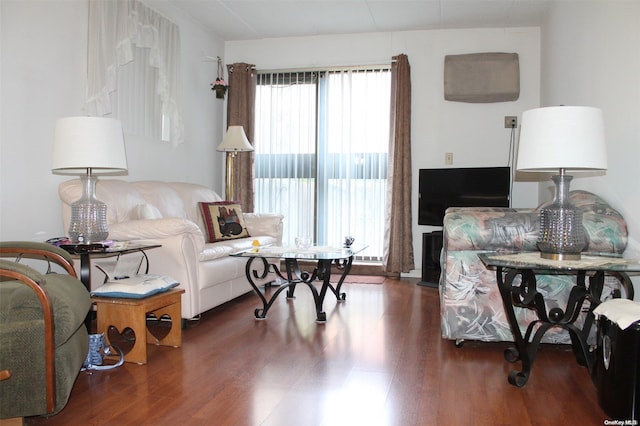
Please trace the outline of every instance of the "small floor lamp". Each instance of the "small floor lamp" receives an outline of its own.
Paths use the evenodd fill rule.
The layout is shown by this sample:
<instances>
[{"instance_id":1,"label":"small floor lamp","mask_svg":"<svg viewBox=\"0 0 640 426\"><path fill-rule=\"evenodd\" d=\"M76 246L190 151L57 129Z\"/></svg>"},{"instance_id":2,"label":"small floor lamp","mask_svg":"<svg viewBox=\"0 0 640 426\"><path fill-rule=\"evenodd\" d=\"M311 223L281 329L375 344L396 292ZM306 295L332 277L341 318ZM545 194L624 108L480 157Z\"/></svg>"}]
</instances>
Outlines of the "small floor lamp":
<instances>
[{"instance_id":1,"label":"small floor lamp","mask_svg":"<svg viewBox=\"0 0 640 426\"><path fill-rule=\"evenodd\" d=\"M232 201L234 197L234 173L233 166L234 160L238 152L242 152L253 151L254 149L248 140L246 135L242 126L229 126L227 132L219 146L217 147L217 151L227 152L226 163L226 201Z\"/></svg>"},{"instance_id":2,"label":"small floor lamp","mask_svg":"<svg viewBox=\"0 0 640 426\"><path fill-rule=\"evenodd\" d=\"M80 175L83 191L81 198L71 205L71 219L68 233L72 243L87 244L102 241L108 237L107 218L106 220L107 205L96 198L95 192L98 175L124 174L127 170L127 165L123 133L120 121L114 119L98 117L69 117L57 119L54 140L52 170L53 174L72 175Z\"/></svg>"},{"instance_id":3,"label":"small floor lamp","mask_svg":"<svg viewBox=\"0 0 640 426\"><path fill-rule=\"evenodd\" d=\"M528 110L523 113L517 162L517 170L536 172L560 172L552 177L556 187L553 203L540 211L540 229L537 243L542 258L558 260L577 260L586 243L582 221L582 211L571 204L569 197L569 188L572 176L566 175L567 171L581 172L595 170L606 170L607 166L603 119L602 111L598 108L586 107L558 106Z\"/></svg>"}]
</instances>

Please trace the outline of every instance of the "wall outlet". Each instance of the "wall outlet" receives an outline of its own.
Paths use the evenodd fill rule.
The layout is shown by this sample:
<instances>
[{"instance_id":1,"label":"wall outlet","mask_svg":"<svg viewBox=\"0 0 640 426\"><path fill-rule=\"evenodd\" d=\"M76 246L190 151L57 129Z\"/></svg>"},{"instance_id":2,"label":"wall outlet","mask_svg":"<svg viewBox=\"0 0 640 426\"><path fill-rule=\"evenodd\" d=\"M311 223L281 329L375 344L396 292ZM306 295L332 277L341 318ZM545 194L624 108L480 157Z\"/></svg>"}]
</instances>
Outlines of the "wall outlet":
<instances>
[{"instance_id":1,"label":"wall outlet","mask_svg":"<svg viewBox=\"0 0 640 426\"><path fill-rule=\"evenodd\" d=\"M505 116L504 119L504 127L507 128L516 128L517 126L517 117L515 116Z\"/></svg>"},{"instance_id":2,"label":"wall outlet","mask_svg":"<svg viewBox=\"0 0 640 426\"><path fill-rule=\"evenodd\" d=\"M445 155L445 165L453 165L453 153L451 152L446 152Z\"/></svg>"}]
</instances>

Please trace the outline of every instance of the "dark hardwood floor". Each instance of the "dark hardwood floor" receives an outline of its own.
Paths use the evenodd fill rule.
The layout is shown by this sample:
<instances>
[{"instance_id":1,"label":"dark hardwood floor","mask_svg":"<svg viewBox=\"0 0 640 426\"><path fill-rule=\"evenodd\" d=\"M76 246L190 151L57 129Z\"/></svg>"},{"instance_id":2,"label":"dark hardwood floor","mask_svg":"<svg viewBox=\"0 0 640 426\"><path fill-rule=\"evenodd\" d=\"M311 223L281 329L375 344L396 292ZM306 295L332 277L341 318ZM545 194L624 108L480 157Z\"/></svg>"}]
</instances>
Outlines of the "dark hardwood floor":
<instances>
[{"instance_id":1,"label":"dark hardwood floor","mask_svg":"<svg viewBox=\"0 0 640 426\"><path fill-rule=\"evenodd\" d=\"M383 284L344 284L347 301L339 304L329 295L324 305L328 319L325 324L317 324L309 290L300 286L295 300L278 299L265 321L254 321L253 312L259 303L255 295L249 294L204 314L198 324L189 324L183 331L183 347L179 349L148 345L149 361L147 365L127 364L112 371L80 373L66 409L52 418L31 418L24 420L27 425L329 425L603 425L607 417L598 405L596 389L584 367L579 367L569 347L545 345L540 351L528 384L520 390L507 383L507 374L514 367L503 359L504 343L466 343L461 349L440 336L438 289L416 286L417 280L387 278Z\"/></svg>"}]
</instances>

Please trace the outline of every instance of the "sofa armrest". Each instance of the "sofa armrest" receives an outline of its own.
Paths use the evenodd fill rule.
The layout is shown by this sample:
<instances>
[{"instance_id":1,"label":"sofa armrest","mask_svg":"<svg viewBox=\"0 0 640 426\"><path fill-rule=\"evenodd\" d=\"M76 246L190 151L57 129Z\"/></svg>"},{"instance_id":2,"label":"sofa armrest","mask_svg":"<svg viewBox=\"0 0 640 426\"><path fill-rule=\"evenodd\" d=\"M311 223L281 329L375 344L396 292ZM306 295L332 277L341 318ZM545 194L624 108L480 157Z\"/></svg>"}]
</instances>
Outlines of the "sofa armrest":
<instances>
[{"instance_id":1,"label":"sofa armrest","mask_svg":"<svg viewBox=\"0 0 640 426\"><path fill-rule=\"evenodd\" d=\"M86 347L66 344L76 336L87 336L84 320L91 307L89 292L76 277L72 267L69 274L51 273L43 274L26 265L0 259L0 302L2 314L0 320L0 365L11 372L11 378L3 387L3 398L0 407L0 417L32 416L39 414L50 414L60 410L66 402L70 388L66 383L73 383L81 365L81 361L86 355ZM35 250L32 244L26 243L25 254L27 258ZM12 244L3 248L14 250L18 245ZM65 359L71 355L79 362L74 366L74 359ZM50 261L48 254L43 260ZM2 255L10 253L3 250Z\"/></svg>"},{"instance_id":2,"label":"sofa armrest","mask_svg":"<svg viewBox=\"0 0 640 426\"><path fill-rule=\"evenodd\" d=\"M204 236L198 225L188 219L178 218L163 218L161 219L143 219L124 222L111 225L109 229L109 238L119 241L148 240L160 240L182 234L188 235L193 241L195 246L201 251L204 246Z\"/></svg>"},{"instance_id":3,"label":"sofa armrest","mask_svg":"<svg viewBox=\"0 0 640 426\"><path fill-rule=\"evenodd\" d=\"M16 262L0 259L0 267L1 271L12 272L17 275L12 276L15 278L19 275L23 276L28 279L39 285L45 282L44 275L38 271L26 265L21 264ZM5 275L9 276L8 274Z\"/></svg>"},{"instance_id":4,"label":"sofa armrest","mask_svg":"<svg viewBox=\"0 0 640 426\"><path fill-rule=\"evenodd\" d=\"M166 275L180 283L180 287L186 291L182 296L182 312L183 318L192 318L201 312L200 307L200 292L199 271L202 265L199 259L205 247L205 238L199 227L193 222L187 219L179 218L164 218L162 219L148 219L134 220L111 225L109 237L115 240L126 241L148 244L157 244L161 246L145 252L147 256L150 274Z\"/></svg>"},{"instance_id":5,"label":"sofa armrest","mask_svg":"<svg viewBox=\"0 0 640 426\"><path fill-rule=\"evenodd\" d=\"M445 250L491 250L514 251L536 251L539 224L537 212L531 210L521 211L505 208L457 208L447 210L444 220L443 234L444 240L443 245Z\"/></svg>"},{"instance_id":6,"label":"sofa armrest","mask_svg":"<svg viewBox=\"0 0 640 426\"><path fill-rule=\"evenodd\" d=\"M76 277L77 275L73 265L73 259L67 251L59 247L47 243L28 241L6 241L0 243L0 257L9 257L13 256L17 259L22 259L27 258L44 260L49 263L48 267L51 268L51 263L55 263L66 271L71 276Z\"/></svg>"},{"instance_id":7,"label":"sofa armrest","mask_svg":"<svg viewBox=\"0 0 640 426\"><path fill-rule=\"evenodd\" d=\"M284 216L282 214L272 213L243 213L243 216L249 235L253 236L266 235L274 237L278 246L282 245L283 223Z\"/></svg>"},{"instance_id":8,"label":"sofa armrest","mask_svg":"<svg viewBox=\"0 0 640 426\"><path fill-rule=\"evenodd\" d=\"M583 225L587 241L587 245L584 251L598 253L609 253L622 254L626 248L628 241L628 231L626 222L621 216L585 211L583 215Z\"/></svg>"}]
</instances>

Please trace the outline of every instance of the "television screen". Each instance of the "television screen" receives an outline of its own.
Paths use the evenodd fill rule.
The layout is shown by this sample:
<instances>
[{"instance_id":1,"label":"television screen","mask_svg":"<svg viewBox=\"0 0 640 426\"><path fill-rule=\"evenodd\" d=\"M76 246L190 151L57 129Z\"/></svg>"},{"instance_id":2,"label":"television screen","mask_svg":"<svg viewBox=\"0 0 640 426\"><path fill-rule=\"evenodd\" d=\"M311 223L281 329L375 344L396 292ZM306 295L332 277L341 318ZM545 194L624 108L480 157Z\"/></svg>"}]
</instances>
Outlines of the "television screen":
<instances>
[{"instance_id":1,"label":"television screen","mask_svg":"<svg viewBox=\"0 0 640 426\"><path fill-rule=\"evenodd\" d=\"M510 167L481 167L473 168L419 169L419 210L418 225L442 226L445 210L449 207L509 207L510 187Z\"/></svg>"}]
</instances>

